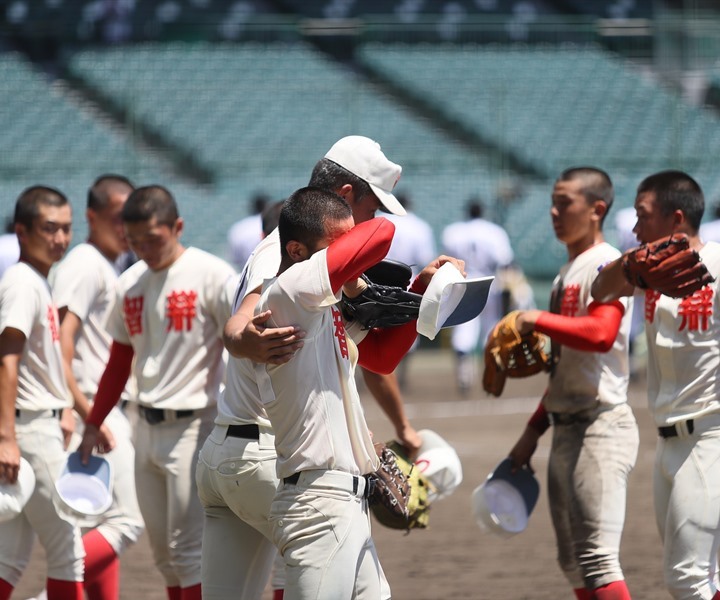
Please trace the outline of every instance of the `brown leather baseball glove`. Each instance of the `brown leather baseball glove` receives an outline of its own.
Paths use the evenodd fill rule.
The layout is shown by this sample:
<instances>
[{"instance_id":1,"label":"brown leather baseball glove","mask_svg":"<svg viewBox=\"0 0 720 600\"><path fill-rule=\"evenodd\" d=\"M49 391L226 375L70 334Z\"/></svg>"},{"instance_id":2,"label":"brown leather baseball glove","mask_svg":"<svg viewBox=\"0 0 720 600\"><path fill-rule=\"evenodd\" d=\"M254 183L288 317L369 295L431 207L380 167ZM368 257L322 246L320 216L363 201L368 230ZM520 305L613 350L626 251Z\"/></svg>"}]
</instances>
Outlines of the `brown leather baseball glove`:
<instances>
[{"instance_id":1,"label":"brown leather baseball glove","mask_svg":"<svg viewBox=\"0 0 720 600\"><path fill-rule=\"evenodd\" d=\"M622 264L625 277L632 285L644 289L650 288L670 297L679 298L688 296L715 280L696 251L690 248L687 234L677 233L627 251L623 254Z\"/></svg>"},{"instance_id":2,"label":"brown leather baseball glove","mask_svg":"<svg viewBox=\"0 0 720 600\"><path fill-rule=\"evenodd\" d=\"M521 335L516 326L517 317L520 311L512 311L499 321L489 335L485 348L484 355L485 368L483 378L483 387L485 391L495 396L500 396L504 388L506 377L521 378L530 376L550 369L550 357L545 351L546 337L536 332Z\"/></svg>"}]
</instances>

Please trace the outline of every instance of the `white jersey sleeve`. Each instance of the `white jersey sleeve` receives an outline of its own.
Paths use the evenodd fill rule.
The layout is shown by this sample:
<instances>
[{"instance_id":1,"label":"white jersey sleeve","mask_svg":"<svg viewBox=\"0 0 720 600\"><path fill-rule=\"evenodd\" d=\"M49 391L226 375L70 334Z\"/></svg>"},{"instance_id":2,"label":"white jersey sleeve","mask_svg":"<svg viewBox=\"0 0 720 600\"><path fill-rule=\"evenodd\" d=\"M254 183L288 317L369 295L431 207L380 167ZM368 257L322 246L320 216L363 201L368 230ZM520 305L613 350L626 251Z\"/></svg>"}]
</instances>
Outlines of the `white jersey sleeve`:
<instances>
[{"instance_id":1,"label":"white jersey sleeve","mask_svg":"<svg viewBox=\"0 0 720 600\"><path fill-rule=\"evenodd\" d=\"M16 263L7 270L0 281L0 333L8 328L18 329L26 337L18 370L17 409L33 411L71 407L71 401L64 374L59 334L59 320L57 310L52 298L47 280L27 263Z\"/></svg>"}]
</instances>

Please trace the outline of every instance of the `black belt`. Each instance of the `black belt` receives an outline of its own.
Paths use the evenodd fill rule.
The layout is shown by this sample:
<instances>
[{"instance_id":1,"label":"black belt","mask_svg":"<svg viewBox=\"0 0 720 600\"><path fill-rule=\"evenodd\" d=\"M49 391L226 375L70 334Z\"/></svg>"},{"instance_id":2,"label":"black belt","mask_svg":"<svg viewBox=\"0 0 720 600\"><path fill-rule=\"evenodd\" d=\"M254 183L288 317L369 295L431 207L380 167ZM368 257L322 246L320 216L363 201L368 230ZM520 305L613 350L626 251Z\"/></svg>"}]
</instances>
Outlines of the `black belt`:
<instances>
[{"instance_id":1,"label":"black belt","mask_svg":"<svg viewBox=\"0 0 720 600\"><path fill-rule=\"evenodd\" d=\"M367 476L365 476L366 483L364 492L363 497L368 498L374 486L374 479ZM283 479L284 484L290 484L295 485L298 483L301 472L297 472ZM352 493L356 495L359 485L359 476L353 476L353 484Z\"/></svg>"},{"instance_id":2,"label":"black belt","mask_svg":"<svg viewBox=\"0 0 720 600\"><path fill-rule=\"evenodd\" d=\"M584 423L589 423L596 417L596 412L590 413L583 411L579 413L561 413L553 412L549 413L550 422L554 425L564 425Z\"/></svg>"},{"instance_id":3,"label":"black belt","mask_svg":"<svg viewBox=\"0 0 720 600\"><path fill-rule=\"evenodd\" d=\"M51 409L52 416L56 418L60 418L62 415L62 409ZM22 411L19 409L15 409L15 414L16 418L19 418L22 413L25 412L37 412L35 411ZM43 411L38 411L41 412L45 412Z\"/></svg>"},{"instance_id":4,"label":"black belt","mask_svg":"<svg viewBox=\"0 0 720 600\"><path fill-rule=\"evenodd\" d=\"M658 428L658 432L661 438L670 438L679 436L681 434L676 425L671 425L667 426L663 426ZM685 421L687 429L688 434L692 434L694 430L694 423L693 419L689 419Z\"/></svg>"},{"instance_id":5,"label":"black belt","mask_svg":"<svg viewBox=\"0 0 720 600\"><path fill-rule=\"evenodd\" d=\"M145 419L148 424L153 425L160 423L166 420L166 413L172 413L176 419L193 416L195 412L194 410L181 410L161 409L139 405L139 414Z\"/></svg>"},{"instance_id":6,"label":"black belt","mask_svg":"<svg viewBox=\"0 0 720 600\"><path fill-rule=\"evenodd\" d=\"M243 425L229 425L227 428L227 437L244 438L257 440L259 437L259 426L256 424L245 424Z\"/></svg>"}]
</instances>

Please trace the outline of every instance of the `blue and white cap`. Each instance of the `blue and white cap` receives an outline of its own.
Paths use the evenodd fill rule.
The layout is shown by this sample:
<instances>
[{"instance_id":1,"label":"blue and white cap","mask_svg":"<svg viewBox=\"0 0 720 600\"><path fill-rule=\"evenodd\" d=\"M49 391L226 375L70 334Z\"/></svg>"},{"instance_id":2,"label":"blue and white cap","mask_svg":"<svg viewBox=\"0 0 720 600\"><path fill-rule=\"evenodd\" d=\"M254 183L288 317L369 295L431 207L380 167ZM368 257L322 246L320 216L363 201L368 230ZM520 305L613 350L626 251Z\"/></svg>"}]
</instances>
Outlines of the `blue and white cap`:
<instances>
[{"instance_id":1,"label":"blue and white cap","mask_svg":"<svg viewBox=\"0 0 720 600\"><path fill-rule=\"evenodd\" d=\"M112 469L110 464L105 458L94 455L90 455L87 466L82 464L79 451L69 454L65 467L56 483L58 506L65 514L73 518L81 520L100 516L109 509L112 503Z\"/></svg>"},{"instance_id":2,"label":"blue and white cap","mask_svg":"<svg viewBox=\"0 0 720 600\"><path fill-rule=\"evenodd\" d=\"M421 302L417 324L417 332L432 340L435 338L440 329L455 326L471 320L478 316L484 308L487 302L490 286L495 277L491 276L471 279L465 279L457 268L450 263L446 263L437 270L424 294Z\"/></svg>"}]
</instances>

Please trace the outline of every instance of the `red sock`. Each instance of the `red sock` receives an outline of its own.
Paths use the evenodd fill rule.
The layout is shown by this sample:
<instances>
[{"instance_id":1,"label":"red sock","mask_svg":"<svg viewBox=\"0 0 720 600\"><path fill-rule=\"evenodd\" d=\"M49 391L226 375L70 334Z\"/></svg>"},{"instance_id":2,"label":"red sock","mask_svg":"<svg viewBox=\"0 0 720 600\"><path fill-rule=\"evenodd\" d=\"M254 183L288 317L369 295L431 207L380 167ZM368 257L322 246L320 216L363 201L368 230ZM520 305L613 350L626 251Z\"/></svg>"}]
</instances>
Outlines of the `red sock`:
<instances>
[{"instance_id":1,"label":"red sock","mask_svg":"<svg viewBox=\"0 0 720 600\"><path fill-rule=\"evenodd\" d=\"M720 600L720 591L719 591L714 595L712 600ZM1 579L0 582L2 581Z\"/></svg>"},{"instance_id":2,"label":"red sock","mask_svg":"<svg viewBox=\"0 0 720 600\"><path fill-rule=\"evenodd\" d=\"M83 582L67 581L48 578L46 584L48 600L84 600L83 586Z\"/></svg>"},{"instance_id":3,"label":"red sock","mask_svg":"<svg viewBox=\"0 0 720 600\"><path fill-rule=\"evenodd\" d=\"M593 600L593 592L585 588L575 588L573 591L577 600Z\"/></svg>"},{"instance_id":4,"label":"red sock","mask_svg":"<svg viewBox=\"0 0 720 600\"><path fill-rule=\"evenodd\" d=\"M594 589L594 596L596 600L631 600L631 595L624 580L618 580L607 585Z\"/></svg>"},{"instance_id":5,"label":"red sock","mask_svg":"<svg viewBox=\"0 0 720 600\"><path fill-rule=\"evenodd\" d=\"M178 585L173 587L167 587L166 589L168 597L168 600L181 600L181 589Z\"/></svg>"},{"instance_id":6,"label":"red sock","mask_svg":"<svg viewBox=\"0 0 720 600\"><path fill-rule=\"evenodd\" d=\"M201 586L198 582L198 584L188 587L181 589L180 600L202 600Z\"/></svg>"},{"instance_id":7,"label":"red sock","mask_svg":"<svg viewBox=\"0 0 720 600\"><path fill-rule=\"evenodd\" d=\"M283 600L284 596L284 590L282 589L275 589L273 592L273 600Z\"/></svg>"},{"instance_id":8,"label":"red sock","mask_svg":"<svg viewBox=\"0 0 720 600\"><path fill-rule=\"evenodd\" d=\"M86 555L85 560L85 590L90 600L118 600L119 594L120 563L114 549L98 530L93 530L82 536Z\"/></svg>"},{"instance_id":9,"label":"red sock","mask_svg":"<svg viewBox=\"0 0 720 600\"><path fill-rule=\"evenodd\" d=\"M0 579L0 600L9 600L10 597L13 591L14 587L4 579Z\"/></svg>"}]
</instances>

